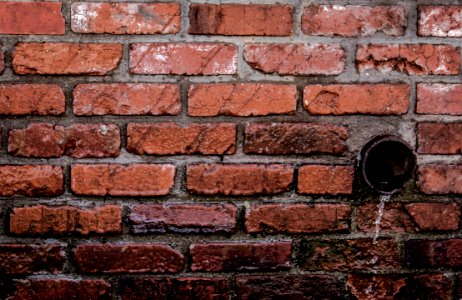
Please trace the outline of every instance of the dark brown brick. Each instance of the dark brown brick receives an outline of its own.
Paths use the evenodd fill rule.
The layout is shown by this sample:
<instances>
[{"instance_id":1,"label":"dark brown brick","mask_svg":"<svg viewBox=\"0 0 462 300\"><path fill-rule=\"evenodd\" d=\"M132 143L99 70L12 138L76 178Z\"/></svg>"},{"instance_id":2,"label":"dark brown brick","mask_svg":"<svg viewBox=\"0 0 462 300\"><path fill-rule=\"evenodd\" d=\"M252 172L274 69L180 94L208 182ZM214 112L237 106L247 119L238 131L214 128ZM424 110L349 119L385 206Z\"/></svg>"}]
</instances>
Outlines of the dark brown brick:
<instances>
[{"instance_id":1,"label":"dark brown brick","mask_svg":"<svg viewBox=\"0 0 462 300\"><path fill-rule=\"evenodd\" d=\"M462 268L462 257L460 254L462 250L462 239L432 240L416 239L407 241L405 246L406 252L406 261L409 266L415 268Z\"/></svg>"}]
</instances>

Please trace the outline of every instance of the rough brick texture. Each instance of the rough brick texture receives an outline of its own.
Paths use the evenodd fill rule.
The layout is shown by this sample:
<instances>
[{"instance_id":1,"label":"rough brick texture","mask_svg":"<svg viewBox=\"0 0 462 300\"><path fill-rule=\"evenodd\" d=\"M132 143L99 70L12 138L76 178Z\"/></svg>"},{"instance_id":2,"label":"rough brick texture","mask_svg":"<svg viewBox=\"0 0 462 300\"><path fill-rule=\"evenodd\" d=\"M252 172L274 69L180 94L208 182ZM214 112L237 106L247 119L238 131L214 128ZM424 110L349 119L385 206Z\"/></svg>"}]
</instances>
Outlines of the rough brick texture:
<instances>
[{"instance_id":1,"label":"rough brick texture","mask_svg":"<svg viewBox=\"0 0 462 300\"><path fill-rule=\"evenodd\" d=\"M267 204L265 205L253 205L246 213L246 230L250 233L270 232L277 233L313 233L336 232L345 232L349 230L349 226L348 221L351 213L351 209L349 205L319 204L312 205L300 204Z\"/></svg>"},{"instance_id":2,"label":"rough brick texture","mask_svg":"<svg viewBox=\"0 0 462 300\"><path fill-rule=\"evenodd\" d=\"M191 267L191 271L207 271L212 272L223 271L227 272L234 271L239 271L278 270L288 269L290 266L290 258L292 249L291 242L277 242L273 243L223 243L195 244L191 245L190 252L192 260Z\"/></svg>"},{"instance_id":3,"label":"rough brick texture","mask_svg":"<svg viewBox=\"0 0 462 300\"><path fill-rule=\"evenodd\" d=\"M435 83L431 84L421 83L417 85L417 103L416 112L420 114L433 114L462 115L462 104L460 101L460 95L462 92L462 84L443 84Z\"/></svg>"},{"instance_id":4,"label":"rough brick texture","mask_svg":"<svg viewBox=\"0 0 462 300\"><path fill-rule=\"evenodd\" d=\"M432 165L422 165L418 170L418 183L419 189L423 192L427 194L458 194L462 193L462 165L450 165L434 164Z\"/></svg>"},{"instance_id":5,"label":"rough brick texture","mask_svg":"<svg viewBox=\"0 0 462 300\"><path fill-rule=\"evenodd\" d=\"M52 43L18 43L15 48L12 55L12 66L15 73L23 75L28 74L51 74L74 75L105 75L114 70L119 64L122 54L122 44L116 44Z\"/></svg>"},{"instance_id":6,"label":"rough brick texture","mask_svg":"<svg viewBox=\"0 0 462 300\"><path fill-rule=\"evenodd\" d=\"M65 109L65 96L62 89L59 85L51 84L0 84L0 115L59 115L64 113Z\"/></svg>"},{"instance_id":7,"label":"rough brick texture","mask_svg":"<svg viewBox=\"0 0 462 300\"><path fill-rule=\"evenodd\" d=\"M418 152L428 154L460 154L462 151L462 123L451 123L447 124L435 123L419 123L417 129L418 141L419 143Z\"/></svg>"},{"instance_id":8,"label":"rough brick texture","mask_svg":"<svg viewBox=\"0 0 462 300\"><path fill-rule=\"evenodd\" d=\"M0 196L56 196L63 193L63 172L62 167L50 165L0 165Z\"/></svg>"},{"instance_id":9,"label":"rough brick texture","mask_svg":"<svg viewBox=\"0 0 462 300\"><path fill-rule=\"evenodd\" d=\"M293 7L286 5L255 5L223 4L218 5L210 4L190 4L190 26L188 33L192 34L223 35L252 35L275 36L287 36L292 34L293 28Z\"/></svg>"},{"instance_id":10,"label":"rough brick texture","mask_svg":"<svg viewBox=\"0 0 462 300\"><path fill-rule=\"evenodd\" d=\"M352 194L354 171L353 167L347 166L310 165L306 165L299 168L297 192L304 194Z\"/></svg>"},{"instance_id":11,"label":"rough brick texture","mask_svg":"<svg viewBox=\"0 0 462 300\"><path fill-rule=\"evenodd\" d=\"M235 124L227 123L201 124L192 124L187 127L183 127L173 123L163 123L139 124L129 123L127 129L127 150L137 154L154 154L161 155L184 154L231 154L235 152L236 129Z\"/></svg>"},{"instance_id":12,"label":"rough brick texture","mask_svg":"<svg viewBox=\"0 0 462 300\"><path fill-rule=\"evenodd\" d=\"M455 47L451 45L417 44L379 44L373 44L365 45L358 45L356 56L356 64L359 72L366 72L374 69L384 72L396 71L411 75L456 75L460 73L461 56L459 47Z\"/></svg>"},{"instance_id":13,"label":"rough brick texture","mask_svg":"<svg viewBox=\"0 0 462 300\"><path fill-rule=\"evenodd\" d=\"M114 157L119 155L120 147L120 130L115 124L74 124L68 127L56 125L39 123L34 123L23 129L17 129L9 131L8 152L13 155L29 157L59 157L63 155L67 155L75 158L96 157Z\"/></svg>"},{"instance_id":14,"label":"rough brick texture","mask_svg":"<svg viewBox=\"0 0 462 300\"><path fill-rule=\"evenodd\" d=\"M188 97L188 114L191 116L216 116L220 115L239 116L261 116L275 114L293 114L296 109L296 100L297 94L296 87L292 85L262 84L198 84L190 86Z\"/></svg>"},{"instance_id":15,"label":"rough brick texture","mask_svg":"<svg viewBox=\"0 0 462 300\"><path fill-rule=\"evenodd\" d=\"M335 75L339 74L344 70L345 64L345 52L339 44L251 44L246 44L244 48L244 57L246 61L251 67L264 73L274 73L282 75Z\"/></svg>"},{"instance_id":16,"label":"rough brick texture","mask_svg":"<svg viewBox=\"0 0 462 300\"><path fill-rule=\"evenodd\" d=\"M173 3L96 3L74 2L71 8L71 27L74 32L85 33L135 34L174 34L179 32L180 28L180 8L179 4Z\"/></svg>"},{"instance_id":17,"label":"rough brick texture","mask_svg":"<svg viewBox=\"0 0 462 300\"><path fill-rule=\"evenodd\" d=\"M104 234L117 233L121 232L122 217L121 207L117 205L109 205L98 207L91 209L80 209L69 206L50 207L41 205L26 207L14 208L9 218L9 229L10 233L18 235L26 235L49 234L53 235L78 233L84 235L92 233Z\"/></svg>"},{"instance_id":18,"label":"rough brick texture","mask_svg":"<svg viewBox=\"0 0 462 300\"><path fill-rule=\"evenodd\" d=\"M408 240L405 246L406 250L406 261L409 266L416 268L460 268L462 265L462 260L459 253L460 253L462 246L462 239L432 240L426 240L416 239L416 240Z\"/></svg>"},{"instance_id":19,"label":"rough brick texture","mask_svg":"<svg viewBox=\"0 0 462 300\"><path fill-rule=\"evenodd\" d=\"M137 205L132 207L130 217L131 226L133 233L164 233L168 232L177 233L231 233L235 231L236 227L237 209L234 205L226 204L222 205L214 204L210 205L194 204L151 204L149 205Z\"/></svg>"},{"instance_id":20,"label":"rough brick texture","mask_svg":"<svg viewBox=\"0 0 462 300\"><path fill-rule=\"evenodd\" d=\"M304 88L304 107L310 114L323 115L337 115L360 114L385 115L403 114L407 112L409 108L409 86L404 84L395 85L389 84L371 84L343 85L336 84L332 85L309 85Z\"/></svg>"},{"instance_id":21,"label":"rough brick texture","mask_svg":"<svg viewBox=\"0 0 462 300\"><path fill-rule=\"evenodd\" d=\"M36 34L59 35L63 35L65 32L65 25L64 18L61 12L62 4L58 2L0 2L0 34Z\"/></svg>"},{"instance_id":22,"label":"rough brick texture","mask_svg":"<svg viewBox=\"0 0 462 300\"><path fill-rule=\"evenodd\" d=\"M355 37L356 36L369 36L381 32L388 35L397 36L402 36L407 25L406 12L404 7L396 6L361 6L321 5L310 5L305 8L302 17L302 31L308 35L335 36Z\"/></svg>"},{"instance_id":23,"label":"rough brick texture","mask_svg":"<svg viewBox=\"0 0 462 300\"><path fill-rule=\"evenodd\" d=\"M179 90L179 86L172 84L78 84L73 91L73 110L76 115L179 115L181 108Z\"/></svg>"},{"instance_id":24,"label":"rough brick texture","mask_svg":"<svg viewBox=\"0 0 462 300\"><path fill-rule=\"evenodd\" d=\"M85 273L177 273L183 269L184 261L183 255L169 246L162 244L83 244L77 246L74 253L77 266L79 270Z\"/></svg>"},{"instance_id":25,"label":"rough brick texture","mask_svg":"<svg viewBox=\"0 0 462 300\"><path fill-rule=\"evenodd\" d=\"M135 74L161 74L184 75L207 75L230 74L235 74L237 70L237 50L236 46L229 44L207 43L178 43L174 44L160 43L151 44L141 43L131 44L130 51L130 73Z\"/></svg>"},{"instance_id":26,"label":"rough brick texture","mask_svg":"<svg viewBox=\"0 0 462 300\"><path fill-rule=\"evenodd\" d=\"M187 188L191 193L196 194L213 195L217 194L228 195L245 195L268 194L277 194L287 191L293 179L293 169L287 165L276 165L238 164L197 164L187 166Z\"/></svg>"},{"instance_id":27,"label":"rough brick texture","mask_svg":"<svg viewBox=\"0 0 462 300\"><path fill-rule=\"evenodd\" d=\"M462 6L433 6L419 6L418 11L419 11L418 34L422 36L451 37L462 37L462 21L460 17L462 10Z\"/></svg>"},{"instance_id":28,"label":"rough brick texture","mask_svg":"<svg viewBox=\"0 0 462 300\"><path fill-rule=\"evenodd\" d=\"M90 165L78 164L72 166L71 175L71 188L74 193L81 195L90 195L103 196L107 195L122 196L154 196L165 195L169 193L172 186L175 173L175 169L173 165L167 164L137 164L125 166L124 165L106 164Z\"/></svg>"}]
</instances>

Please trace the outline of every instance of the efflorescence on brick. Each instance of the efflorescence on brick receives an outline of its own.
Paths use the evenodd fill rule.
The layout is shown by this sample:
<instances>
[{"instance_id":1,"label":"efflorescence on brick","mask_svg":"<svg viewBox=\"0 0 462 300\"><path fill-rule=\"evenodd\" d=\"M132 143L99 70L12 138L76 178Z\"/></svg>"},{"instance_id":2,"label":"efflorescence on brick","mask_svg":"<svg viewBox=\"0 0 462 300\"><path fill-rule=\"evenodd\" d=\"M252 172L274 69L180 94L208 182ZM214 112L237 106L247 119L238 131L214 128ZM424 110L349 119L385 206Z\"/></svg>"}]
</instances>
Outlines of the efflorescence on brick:
<instances>
[{"instance_id":1,"label":"efflorescence on brick","mask_svg":"<svg viewBox=\"0 0 462 300\"><path fill-rule=\"evenodd\" d=\"M407 1L215 1L92 1L0 1L0 299L449 299L462 298L462 232L460 227L462 183L462 93L461 70L462 4L449 0ZM376 136L395 135L407 142L416 154L418 166L412 179L379 208L380 195L366 188L356 167L362 147Z\"/></svg>"}]
</instances>

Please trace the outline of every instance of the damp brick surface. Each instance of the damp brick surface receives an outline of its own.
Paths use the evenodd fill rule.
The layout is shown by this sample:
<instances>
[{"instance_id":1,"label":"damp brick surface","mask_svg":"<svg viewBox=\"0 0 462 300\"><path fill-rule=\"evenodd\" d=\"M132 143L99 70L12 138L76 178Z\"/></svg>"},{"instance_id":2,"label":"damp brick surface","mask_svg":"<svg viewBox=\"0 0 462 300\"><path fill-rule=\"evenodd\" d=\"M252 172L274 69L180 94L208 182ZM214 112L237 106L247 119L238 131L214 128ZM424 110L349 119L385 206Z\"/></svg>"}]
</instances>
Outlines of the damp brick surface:
<instances>
[{"instance_id":1,"label":"damp brick surface","mask_svg":"<svg viewBox=\"0 0 462 300\"><path fill-rule=\"evenodd\" d=\"M133 1L9 0L0 2L0 299L206 299L213 300L256 299L462 299L462 239L461 218L462 190L462 81L461 72L462 2L451 0L280 0L193 0ZM362 179L359 161L362 148L377 136L393 135L406 143L418 158L412 178L393 195L380 195Z\"/></svg>"}]
</instances>

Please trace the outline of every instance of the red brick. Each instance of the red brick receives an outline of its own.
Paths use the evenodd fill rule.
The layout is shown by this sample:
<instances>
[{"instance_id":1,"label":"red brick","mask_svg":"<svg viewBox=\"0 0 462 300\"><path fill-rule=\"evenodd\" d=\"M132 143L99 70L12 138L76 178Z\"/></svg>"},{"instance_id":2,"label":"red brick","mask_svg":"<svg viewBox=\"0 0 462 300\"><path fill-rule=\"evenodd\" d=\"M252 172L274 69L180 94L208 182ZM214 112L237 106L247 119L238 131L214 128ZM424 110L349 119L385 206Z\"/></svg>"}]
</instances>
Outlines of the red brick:
<instances>
[{"instance_id":1,"label":"red brick","mask_svg":"<svg viewBox=\"0 0 462 300\"><path fill-rule=\"evenodd\" d=\"M247 63L253 68L266 73L276 73L282 75L337 75L343 72L345 65L345 52L339 44L315 44L311 45L305 44L246 44L244 48L244 57Z\"/></svg>"},{"instance_id":2,"label":"red brick","mask_svg":"<svg viewBox=\"0 0 462 300\"><path fill-rule=\"evenodd\" d=\"M460 254L462 250L462 239L431 240L416 239L414 240L408 240L405 245L406 253L406 263L412 268L462 268L462 257Z\"/></svg>"},{"instance_id":3,"label":"red brick","mask_svg":"<svg viewBox=\"0 0 462 300\"><path fill-rule=\"evenodd\" d=\"M0 84L0 114L5 115L59 115L65 113L65 96L60 86L53 84Z\"/></svg>"},{"instance_id":4,"label":"red brick","mask_svg":"<svg viewBox=\"0 0 462 300\"><path fill-rule=\"evenodd\" d=\"M188 114L191 116L216 116L220 115L239 116L260 116L274 114L295 114L296 106L297 91L295 85L259 84L234 84L226 83L224 84L195 84L190 87L188 97Z\"/></svg>"},{"instance_id":5,"label":"red brick","mask_svg":"<svg viewBox=\"0 0 462 300\"><path fill-rule=\"evenodd\" d=\"M108 114L113 115L177 115L181 112L180 93L178 85L174 84L151 84L145 83L133 84L116 83L112 84L78 84L73 91L73 107L75 115L104 115Z\"/></svg>"},{"instance_id":6,"label":"red brick","mask_svg":"<svg viewBox=\"0 0 462 300\"><path fill-rule=\"evenodd\" d=\"M3 43L0 42L0 75L4 72L5 64L5 57L3 47Z\"/></svg>"},{"instance_id":7,"label":"red brick","mask_svg":"<svg viewBox=\"0 0 462 300\"><path fill-rule=\"evenodd\" d=\"M409 75L458 75L460 71L461 57L460 48L449 45L419 44L371 44L367 45L358 45L356 57L356 66L360 73L373 69L383 72L397 71Z\"/></svg>"},{"instance_id":8,"label":"red brick","mask_svg":"<svg viewBox=\"0 0 462 300\"><path fill-rule=\"evenodd\" d=\"M288 190L293 180L293 169L290 165L270 164L266 165L262 164L196 164L187 166L187 187L188 191L194 194L214 195L218 194L225 195L246 195L269 194L278 194Z\"/></svg>"},{"instance_id":9,"label":"red brick","mask_svg":"<svg viewBox=\"0 0 462 300\"><path fill-rule=\"evenodd\" d=\"M117 125L111 124L74 124L68 127L58 126L42 123L34 123L29 125L24 129L9 130L8 152L13 155L28 157L59 157L65 154L75 158L96 157L115 157L119 155L120 149L120 131Z\"/></svg>"},{"instance_id":10,"label":"red brick","mask_svg":"<svg viewBox=\"0 0 462 300\"><path fill-rule=\"evenodd\" d=\"M403 36L407 25L407 19L404 7L398 6L358 6L348 5L344 6L338 5L311 5L304 8L302 19L302 31L306 34L310 35L355 37L362 36L370 36L379 32L393 36Z\"/></svg>"},{"instance_id":11,"label":"red brick","mask_svg":"<svg viewBox=\"0 0 462 300\"><path fill-rule=\"evenodd\" d=\"M416 112L420 114L437 114L458 115L462 115L462 103L460 100L460 95L462 92L462 84L450 84L432 83L434 84L419 83L417 86L417 103Z\"/></svg>"},{"instance_id":12,"label":"red brick","mask_svg":"<svg viewBox=\"0 0 462 300\"><path fill-rule=\"evenodd\" d=\"M212 4L198 4L192 3L190 6L190 27L188 33L193 34L220 35L251 35L274 36L288 36L292 34L293 30L293 7L286 5L269 5L247 4L222 4L218 5Z\"/></svg>"},{"instance_id":13,"label":"red brick","mask_svg":"<svg viewBox=\"0 0 462 300\"><path fill-rule=\"evenodd\" d=\"M443 123L419 123L417 126L418 148L418 153L429 154L460 154L462 151L462 123L451 123L447 124Z\"/></svg>"},{"instance_id":14,"label":"red brick","mask_svg":"<svg viewBox=\"0 0 462 300\"><path fill-rule=\"evenodd\" d=\"M191 269L193 272L198 271L215 272L220 271L228 272L237 271L251 271L278 270L289 269L291 265L290 260L292 249L291 242L263 242L261 243L220 243L194 244L190 246L191 264Z\"/></svg>"},{"instance_id":15,"label":"red brick","mask_svg":"<svg viewBox=\"0 0 462 300\"><path fill-rule=\"evenodd\" d=\"M92 279L90 280L54 279L24 279L22 280L15 280L13 286L13 292L9 295L8 299L13 300L38 299L110 299L110 284L105 281Z\"/></svg>"},{"instance_id":16,"label":"red brick","mask_svg":"<svg viewBox=\"0 0 462 300\"><path fill-rule=\"evenodd\" d=\"M19 195L24 196L57 196L63 194L63 171L60 166L46 165L0 165L0 196L15 196Z\"/></svg>"},{"instance_id":17,"label":"red brick","mask_svg":"<svg viewBox=\"0 0 462 300\"><path fill-rule=\"evenodd\" d=\"M63 246L56 244L48 244L44 245L32 244L0 244L0 274L14 275L25 274L35 274L58 273L62 271L65 259L64 256L65 254Z\"/></svg>"},{"instance_id":18,"label":"red brick","mask_svg":"<svg viewBox=\"0 0 462 300\"><path fill-rule=\"evenodd\" d=\"M298 177L297 193L306 194L331 194L335 195L340 194L351 194L352 192L354 176L354 168L350 166L312 165L300 166Z\"/></svg>"},{"instance_id":19,"label":"red brick","mask_svg":"<svg viewBox=\"0 0 462 300\"><path fill-rule=\"evenodd\" d=\"M168 232L181 233L230 233L236 230L237 209L235 205L228 204L148 204L146 205L135 205L131 210L130 216L131 228L134 233L164 233Z\"/></svg>"},{"instance_id":20,"label":"red brick","mask_svg":"<svg viewBox=\"0 0 462 300\"><path fill-rule=\"evenodd\" d=\"M174 182L175 169L174 165L168 164L136 164L130 165L102 164L90 165L78 164L72 166L71 173L71 188L73 192L79 195L90 195L103 196L107 195L120 196L157 196L169 194Z\"/></svg>"},{"instance_id":21,"label":"red brick","mask_svg":"<svg viewBox=\"0 0 462 300\"><path fill-rule=\"evenodd\" d=\"M122 44L96 44L74 43L18 43L13 51L12 58L12 66L15 73L21 75L30 74L71 75L105 75L117 68L122 56Z\"/></svg>"},{"instance_id":22,"label":"red brick","mask_svg":"<svg viewBox=\"0 0 462 300\"><path fill-rule=\"evenodd\" d=\"M99 33L122 34L171 34L178 33L180 29L180 5L175 3L92 3L78 2L71 5L71 27L74 32L83 33Z\"/></svg>"},{"instance_id":23,"label":"red brick","mask_svg":"<svg viewBox=\"0 0 462 300\"><path fill-rule=\"evenodd\" d=\"M229 300L231 296L230 283L228 279L219 277L209 278L190 277L182 278L130 277L119 279L118 283L121 300L135 300L156 299L160 300L181 299Z\"/></svg>"},{"instance_id":24,"label":"red brick","mask_svg":"<svg viewBox=\"0 0 462 300\"><path fill-rule=\"evenodd\" d=\"M302 300L315 299L326 299L337 300L344 299L344 288L341 283L336 277L331 275L309 274L291 274L287 275L241 275L236 277L236 284L238 299L246 300L259 299L298 299Z\"/></svg>"},{"instance_id":25,"label":"red brick","mask_svg":"<svg viewBox=\"0 0 462 300\"><path fill-rule=\"evenodd\" d=\"M381 218L380 227L380 233L396 232L401 233L408 232L412 233L416 232L435 231L450 231L457 230L459 226L460 210L459 206L456 204L432 203L414 203L406 205L402 203L389 203L385 205L383 214ZM368 203L358 207L356 211L356 225L360 231L369 232L375 232L376 228L375 222L378 212L378 204Z\"/></svg>"},{"instance_id":26,"label":"red brick","mask_svg":"<svg viewBox=\"0 0 462 300\"><path fill-rule=\"evenodd\" d=\"M462 13L462 6L419 6L418 9L419 13L418 30L418 34L421 36L452 37L462 37L462 21L460 17Z\"/></svg>"},{"instance_id":27,"label":"red brick","mask_svg":"<svg viewBox=\"0 0 462 300\"><path fill-rule=\"evenodd\" d=\"M327 124L303 123L249 123L245 129L245 139L243 152L247 153L264 154L314 154L318 153L329 154L340 154L347 150L346 141L349 135L346 127Z\"/></svg>"},{"instance_id":28,"label":"red brick","mask_svg":"<svg viewBox=\"0 0 462 300\"><path fill-rule=\"evenodd\" d=\"M421 191L427 194L462 194L462 165L423 165L418 168L418 180L417 185Z\"/></svg>"},{"instance_id":29,"label":"red brick","mask_svg":"<svg viewBox=\"0 0 462 300\"><path fill-rule=\"evenodd\" d=\"M305 87L304 92L304 107L310 114L325 115L367 114L378 115L398 115L406 113L409 108L409 85L405 84L331 84L327 85L310 85Z\"/></svg>"},{"instance_id":30,"label":"red brick","mask_svg":"<svg viewBox=\"0 0 462 300\"><path fill-rule=\"evenodd\" d=\"M434 273L428 274L418 274L414 275L400 274L375 275L365 274L356 274L348 276L347 284L354 296L358 299L369 299L373 300L378 299L435 299L448 300L453 299L452 294L452 283L451 278L442 274Z\"/></svg>"},{"instance_id":31,"label":"red brick","mask_svg":"<svg viewBox=\"0 0 462 300\"><path fill-rule=\"evenodd\" d=\"M349 205L338 204L316 204L312 205L300 204L265 204L263 205L253 205L247 210L245 226L248 233L272 232L277 233L313 233L336 232L344 232L349 230L349 220L351 213L351 209Z\"/></svg>"},{"instance_id":32,"label":"red brick","mask_svg":"<svg viewBox=\"0 0 462 300\"><path fill-rule=\"evenodd\" d=\"M310 241L300 249L300 264L303 270L322 270L337 271L366 270L387 270L398 269L400 266L400 256L397 244L394 240L386 239L380 239L375 243L370 239L342 240L335 240L332 239L324 241Z\"/></svg>"},{"instance_id":33,"label":"red brick","mask_svg":"<svg viewBox=\"0 0 462 300\"><path fill-rule=\"evenodd\" d=\"M61 12L62 4L58 2L0 2L0 34L39 34L62 35L65 33L65 21Z\"/></svg>"},{"instance_id":34,"label":"red brick","mask_svg":"<svg viewBox=\"0 0 462 300\"><path fill-rule=\"evenodd\" d=\"M181 126L171 122L167 123L159 123L141 124L129 123L127 127L127 151L139 154L171 155L176 154L206 154L210 155L217 154L231 154L235 153L236 134L236 125L231 123L190 124L186 126Z\"/></svg>"},{"instance_id":35,"label":"red brick","mask_svg":"<svg viewBox=\"0 0 462 300\"><path fill-rule=\"evenodd\" d=\"M182 254L165 244L83 244L77 246L74 253L77 266L80 271L86 273L176 273L181 271L184 266L184 258Z\"/></svg>"},{"instance_id":36,"label":"red brick","mask_svg":"<svg viewBox=\"0 0 462 300\"><path fill-rule=\"evenodd\" d=\"M122 229L121 221L122 209L120 205L108 205L96 207L92 209L81 209L70 206L62 206L52 207L41 205L31 206L18 208L14 208L9 218L9 233L20 235L51 234L55 235L64 234L71 234L76 233L86 235L93 233L103 234L106 233L121 233Z\"/></svg>"},{"instance_id":37,"label":"red brick","mask_svg":"<svg viewBox=\"0 0 462 300\"><path fill-rule=\"evenodd\" d=\"M147 74L200 75L236 74L237 70L237 46L230 44L208 43L136 43L131 45L130 50L130 73L135 74Z\"/></svg>"}]
</instances>

